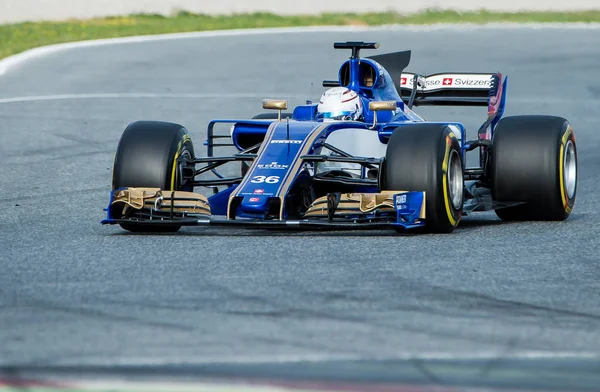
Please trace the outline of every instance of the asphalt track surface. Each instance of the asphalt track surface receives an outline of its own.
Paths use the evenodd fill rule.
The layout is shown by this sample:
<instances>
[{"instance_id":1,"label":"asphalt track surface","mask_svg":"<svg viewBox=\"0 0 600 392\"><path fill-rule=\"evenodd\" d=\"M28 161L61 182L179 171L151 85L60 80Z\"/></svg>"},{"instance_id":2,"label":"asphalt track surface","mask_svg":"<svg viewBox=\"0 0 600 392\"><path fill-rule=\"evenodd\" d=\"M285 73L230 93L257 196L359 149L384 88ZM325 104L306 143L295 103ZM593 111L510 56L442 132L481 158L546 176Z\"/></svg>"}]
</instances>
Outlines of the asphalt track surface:
<instances>
[{"instance_id":1,"label":"asphalt track surface","mask_svg":"<svg viewBox=\"0 0 600 392\"><path fill-rule=\"evenodd\" d=\"M392 359L505 360L542 360L558 358L596 364L600 355L600 235L597 195L600 190L600 135L596 118L600 100L600 84L597 75L600 58L600 29L454 29L431 30L383 29L360 32L309 33L172 40L75 49L36 59L9 70L0 82L0 366L115 365L191 366L219 362L237 363ZM320 80L333 78L348 53L331 49L337 40L376 40L382 44L377 53L413 49L412 72L429 73L444 71L502 72L509 75L507 114L555 114L569 119L575 130L579 156L578 196L572 217L561 223L502 223L491 212L465 218L453 235L397 235L387 232L282 233L263 231L187 228L174 235L131 235L114 226L100 226L110 187L112 163L119 136L128 123L144 118L179 122L188 128L200 152L208 120L215 118L245 118L261 112L261 98L289 97L291 106L321 94ZM430 108L419 112L430 120L462 120L473 132L484 119L486 109Z\"/></svg>"}]
</instances>

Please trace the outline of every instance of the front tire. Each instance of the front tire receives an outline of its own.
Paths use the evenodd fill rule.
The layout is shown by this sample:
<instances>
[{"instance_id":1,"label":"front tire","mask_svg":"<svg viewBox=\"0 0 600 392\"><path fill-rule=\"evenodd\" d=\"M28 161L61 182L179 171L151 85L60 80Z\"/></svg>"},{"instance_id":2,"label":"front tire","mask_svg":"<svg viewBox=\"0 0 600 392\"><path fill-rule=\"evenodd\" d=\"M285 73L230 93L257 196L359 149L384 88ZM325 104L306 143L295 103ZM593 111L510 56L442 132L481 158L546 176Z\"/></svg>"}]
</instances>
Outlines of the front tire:
<instances>
[{"instance_id":1,"label":"front tire","mask_svg":"<svg viewBox=\"0 0 600 392\"><path fill-rule=\"evenodd\" d=\"M113 166L113 190L124 187L148 187L174 191L190 190L183 187L177 175L177 159L182 156L194 157L194 148L188 131L181 125L172 123L151 121L141 121L130 124L123 133L119 142ZM148 225L129 223L119 224L123 229L133 232L177 232L182 226Z\"/></svg>"},{"instance_id":2,"label":"front tire","mask_svg":"<svg viewBox=\"0 0 600 392\"><path fill-rule=\"evenodd\" d=\"M577 183L577 152L573 130L568 121L563 118L551 116L515 116L502 119L495 129L491 159L492 197L499 202L524 202L524 204L494 210L499 218L506 221L562 221L570 216L575 202Z\"/></svg>"},{"instance_id":3,"label":"front tire","mask_svg":"<svg viewBox=\"0 0 600 392\"><path fill-rule=\"evenodd\" d=\"M416 124L397 127L387 145L384 170L381 176L382 189L402 191L425 191L426 209L426 231L436 233L450 233L456 228L461 218L464 192L464 183L462 157L460 145L455 133L447 125L433 124Z\"/></svg>"}]
</instances>

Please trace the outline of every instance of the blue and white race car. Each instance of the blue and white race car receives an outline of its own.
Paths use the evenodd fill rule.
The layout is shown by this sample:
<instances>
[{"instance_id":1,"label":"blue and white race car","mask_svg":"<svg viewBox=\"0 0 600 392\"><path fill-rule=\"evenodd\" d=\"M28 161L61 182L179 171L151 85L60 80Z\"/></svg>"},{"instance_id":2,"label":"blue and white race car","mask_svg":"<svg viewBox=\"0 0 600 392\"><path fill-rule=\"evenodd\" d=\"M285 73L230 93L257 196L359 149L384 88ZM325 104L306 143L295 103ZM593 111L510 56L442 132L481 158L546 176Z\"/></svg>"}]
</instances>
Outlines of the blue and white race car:
<instances>
[{"instance_id":1,"label":"blue and white race car","mask_svg":"<svg viewBox=\"0 0 600 392\"><path fill-rule=\"evenodd\" d=\"M318 102L297 106L289 113L287 101L270 99L263 100L263 108L273 110L250 119L214 120L208 124L205 157L198 157L188 131L179 124L142 120L130 124L121 136L114 161L112 190L104 224L117 224L132 232L174 232L185 226L239 226L263 228L323 228L346 229L389 228L399 231L418 228L426 232L450 233L455 229L464 215L493 209L502 220L564 220L570 215L575 201L577 182L577 153L573 129L565 118L539 115L502 117L506 100L507 79L500 74L462 73L423 75L404 72L410 61L411 51L405 51L360 58L361 49L378 49L379 43L339 42L333 48L351 50L351 57L340 66L337 80L322 82L328 89ZM425 105L463 105L486 106L489 114L473 140L467 140L465 127L459 122L428 122L414 112L413 107ZM479 152L479 166L465 167L467 152ZM235 147L236 154L216 157L215 149ZM215 131L215 124L231 123L231 131L225 134ZM237 166L233 175L225 175L222 168L232 164ZM207 194L194 191L200 186L213 191Z\"/></svg>"}]
</instances>

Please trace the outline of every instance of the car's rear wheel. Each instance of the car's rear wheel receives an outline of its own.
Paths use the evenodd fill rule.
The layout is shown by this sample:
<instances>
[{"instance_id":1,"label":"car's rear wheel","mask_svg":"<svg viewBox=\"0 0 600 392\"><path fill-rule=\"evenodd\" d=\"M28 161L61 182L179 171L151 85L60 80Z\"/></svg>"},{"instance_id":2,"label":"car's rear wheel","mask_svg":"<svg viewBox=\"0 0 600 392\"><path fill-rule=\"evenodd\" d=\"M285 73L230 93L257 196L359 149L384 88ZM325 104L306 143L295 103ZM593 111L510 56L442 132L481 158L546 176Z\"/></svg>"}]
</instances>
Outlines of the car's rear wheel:
<instances>
[{"instance_id":1,"label":"car's rear wheel","mask_svg":"<svg viewBox=\"0 0 600 392\"><path fill-rule=\"evenodd\" d=\"M408 191L425 191L426 207L426 231L440 233L450 233L455 229L461 219L462 213L464 190L464 181L461 149L457 136L448 126L437 124L415 124L406 125L396 128L388 142L383 171L380 177L380 187L387 190Z\"/></svg>"},{"instance_id":2,"label":"car's rear wheel","mask_svg":"<svg viewBox=\"0 0 600 392\"><path fill-rule=\"evenodd\" d=\"M178 175L177 164L178 158L184 156L194 159L194 150L192 141L188 132L182 125L172 123L151 121L141 121L130 124L123 133L119 142L114 162L113 173L113 190L125 187L146 187L159 188L165 190L192 190L184 188ZM181 226L159 225L147 225L131 223L124 223L120 226L126 230L134 232L177 232Z\"/></svg>"},{"instance_id":3,"label":"car's rear wheel","mask_svg":"<svg viewBox=\"0 0 600 392\"><path fill-rule=\"evenodd\" d=\"M563 118L551 116L515 116L502 119L495 129L491 159L492 198L499 202L524 202L525 204L496 209L497 217L507 221L522 221L526 220L543 221L562 221L569 217L572 211L576 197L577 179L577 150L573 131L568 121Z\"/></svg>"}]
</instances>

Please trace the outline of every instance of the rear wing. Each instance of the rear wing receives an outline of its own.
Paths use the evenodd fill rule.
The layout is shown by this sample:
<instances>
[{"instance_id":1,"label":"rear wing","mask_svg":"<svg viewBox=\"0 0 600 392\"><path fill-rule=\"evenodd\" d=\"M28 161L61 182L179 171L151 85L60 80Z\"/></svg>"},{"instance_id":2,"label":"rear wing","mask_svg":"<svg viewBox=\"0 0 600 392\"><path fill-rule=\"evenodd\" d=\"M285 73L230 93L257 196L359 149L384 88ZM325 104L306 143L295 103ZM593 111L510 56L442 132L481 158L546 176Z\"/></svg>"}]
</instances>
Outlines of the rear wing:
<instances>
[{"instance_id":1,"label":"rear wing","mask_svg":"<svg viewBox=\"0 0 600 392\"><path fill-rule=\"evenodd\" d=\"M489 106L490 98L496 95L498 86L501 79L501 74L485 73L442 73L425 76L402 72L400 79L400 95L402 99L408 102L410 106L440 105L453 106Z\"/></svg>"},{"instance_id":2,"label":"rear wing","mask_svg":"<svg viewBox=\"0 0 600 392\"><path fill-rule=\"evenodd\" d=\"M478 139L491 140L493 135L493 130L503 114L506 102L507 77L503 82L501 73L445 73L423 76L411 73L402 73L400 80L400 94L402 99L407 101L407 107L433 105L458 106L488 106L488 117L478 130Z\"/></svg>"}]
</instances>

